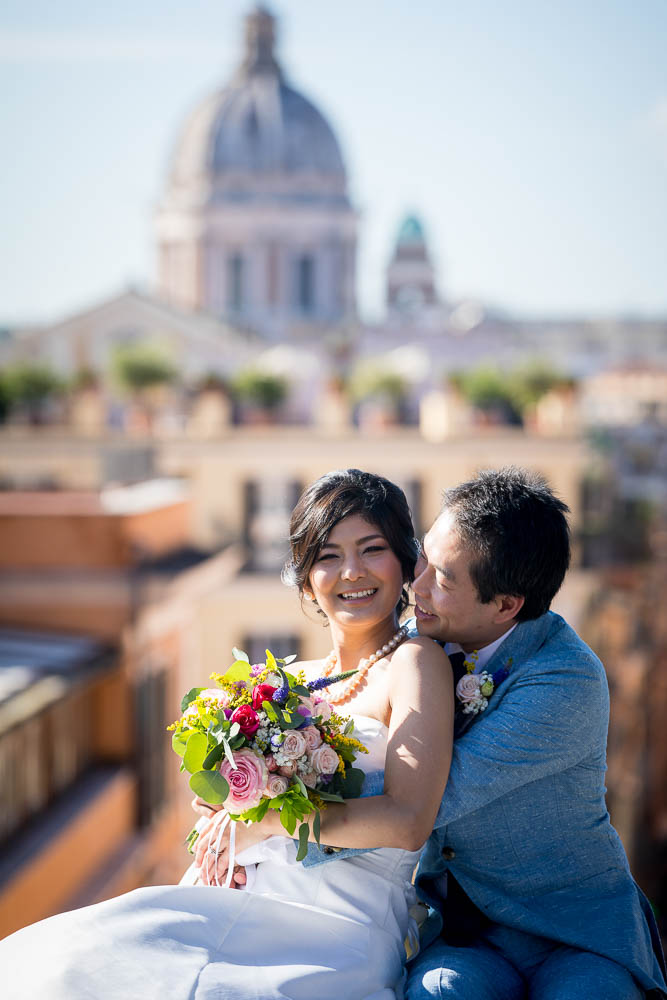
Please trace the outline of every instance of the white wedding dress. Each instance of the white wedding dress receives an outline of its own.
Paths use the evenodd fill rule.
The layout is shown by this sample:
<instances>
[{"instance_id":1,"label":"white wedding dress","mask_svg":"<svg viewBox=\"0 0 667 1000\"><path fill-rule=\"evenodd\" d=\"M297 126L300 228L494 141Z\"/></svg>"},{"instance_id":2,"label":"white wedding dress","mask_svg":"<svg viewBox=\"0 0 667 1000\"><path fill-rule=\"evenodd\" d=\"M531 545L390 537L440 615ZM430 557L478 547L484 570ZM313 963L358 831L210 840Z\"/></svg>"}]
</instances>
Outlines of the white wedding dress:
<instances>
[{"instance_id":1,"label":"white wedding dress","mask_svg":"<svg viewBox=\"0 0 667 1000\"><path fill-rule=\"evenodd\" d=\"M296 862L294 841L275 836L238 856L239 863L254 863L246 890L187 885L140 888L117 898L43 920L1 941L2 996L7 1000L210 1000L392 1000L403 996L402 984L406 937L414 939L416 928L409 911L416 898L410 880L420 852L383 849L307 868ZM370 750L356 759L366 772L383 770L387 743L387 728L377 720L357 716L355 734Z\"/></svg>"}]
</instances>

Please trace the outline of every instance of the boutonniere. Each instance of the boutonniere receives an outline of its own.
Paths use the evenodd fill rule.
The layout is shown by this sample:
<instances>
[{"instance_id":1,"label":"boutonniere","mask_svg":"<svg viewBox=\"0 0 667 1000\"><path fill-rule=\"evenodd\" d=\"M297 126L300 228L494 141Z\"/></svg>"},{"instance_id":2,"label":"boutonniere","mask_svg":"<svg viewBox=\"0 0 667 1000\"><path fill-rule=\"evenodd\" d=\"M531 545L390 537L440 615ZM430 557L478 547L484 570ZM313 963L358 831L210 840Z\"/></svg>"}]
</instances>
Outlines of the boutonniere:
<instances>
[{"instance_id":1,"label":"boutonniere","mask_svg":"<svg viewBox=\"0 0 667 1000\"><path fill-rule=\"evenodd\" d=\"M496 689L508 676L513 658L508 659L507 664L491 674L487 671L474 673L478 652L474 651L464 663L467 673L460 678L456 687L456 695L461 705L463 714L478 714L486 709L490 698Z\"/></svg>"}]
</instances>

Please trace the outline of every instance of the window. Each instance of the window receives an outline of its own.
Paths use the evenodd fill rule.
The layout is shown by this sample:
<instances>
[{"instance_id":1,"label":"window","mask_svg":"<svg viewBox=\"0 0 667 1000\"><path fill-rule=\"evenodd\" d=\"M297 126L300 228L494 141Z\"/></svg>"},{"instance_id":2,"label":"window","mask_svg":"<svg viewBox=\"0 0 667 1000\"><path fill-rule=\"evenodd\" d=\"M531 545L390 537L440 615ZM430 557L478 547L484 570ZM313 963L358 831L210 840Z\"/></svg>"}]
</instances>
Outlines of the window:
<instances>
[{"instance_id":1,"label":"window","mask_svg":"<svg viewBox=\"0 0 667 1000\"><path fill-rule=\"evenodd\" d=\"M235 312L241 311L243 307L243 292L244 262L241 254L235 254L228 259L227 288L227 304L229 308Z\"/></svg>"},{"instance_id":2,"label":"window","mask_svg":"<svg viewBox=\"0 0 667 1000\"><path fill-rule=\"evenodd\" d=\"M269 479L245 483L245 524L244 537L249 556L247 570L276 573L280 571L287 555L289 531L289 523L291 512L301 492L299 483Z\"/></svg>"},{"instance_id":3,"label":"window","mask_svg":"<svg viewBox=\"0 0 667 1000\"><path fill-rule=\"evenodd\" d=\"M313 311L315 303L314 287L315 271L315 263L313 257L309 255L304 255L298 258L297 265L297 307L300 312L305 313L309 313Z\"/></svg>"},{"instance_id":4,"label":"window","mask_svg":"<svg viewBox=\"0 0 667 1000\"><path fill-rule=\"evenodd\" d=\"M155 672L149 672L137 684L135 696L137 755L136 760L138 783L138 816L140 825L144 826L150 824L156 817L165 799L166 791L164 734L167 726L166 696L167 686L167 670L163 669Z\"/></svg>"}]
</instances>

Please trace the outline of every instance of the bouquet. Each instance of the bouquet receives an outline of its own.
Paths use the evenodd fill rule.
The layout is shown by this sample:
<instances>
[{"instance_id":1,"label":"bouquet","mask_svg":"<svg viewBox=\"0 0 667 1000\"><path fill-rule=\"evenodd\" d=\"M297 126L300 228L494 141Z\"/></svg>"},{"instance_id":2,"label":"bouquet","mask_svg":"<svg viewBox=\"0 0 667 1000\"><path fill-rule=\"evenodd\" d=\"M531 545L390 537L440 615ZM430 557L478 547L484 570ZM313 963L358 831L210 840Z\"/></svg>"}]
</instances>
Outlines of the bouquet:
<instances>
[{"instance_id":1,"label":"bouquet","mask_svg":"<svg viewBox=\"0 0 667 1000\"><path fill-rule=\"evenodd\" d=\"M292 837L299 822L297 860L302 860L307 851L311 813L315 840L320 843L320 812L326 803L360 796L365 772L352 766L358 752L368 752L361 742L350 736L353 720L338 716L320 692L356 672L350 671L306 683L303 671L295 676L285 669L296 657L278 659L267 649L265 663L251 665L245 652L233 648L235 660L224 673L210 675L218 687L191 689L181 702L182 717L167 728L173 731L172 748L182 758L181 769L190 773L189 785L193 792L210 804L223 804L230 821L261 822L269 809L278 810L285 831ZM185 841L192 854L198 833L195 826Z\"/></svg>"}]
</instances>

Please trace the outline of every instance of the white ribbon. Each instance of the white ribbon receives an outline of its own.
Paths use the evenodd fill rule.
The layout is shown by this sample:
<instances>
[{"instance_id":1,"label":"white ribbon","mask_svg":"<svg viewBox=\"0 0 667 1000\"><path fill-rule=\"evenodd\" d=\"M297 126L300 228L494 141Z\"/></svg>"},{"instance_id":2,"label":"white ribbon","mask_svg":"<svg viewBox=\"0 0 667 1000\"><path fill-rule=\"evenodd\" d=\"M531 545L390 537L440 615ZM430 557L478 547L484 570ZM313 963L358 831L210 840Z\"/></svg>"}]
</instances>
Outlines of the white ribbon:
<instances>
[{"instance_id":1,"label":"white ribbon","mask_svg":"<svg viewBox=\"0 0 667 1000\"><path fill-rule=\"evenodd\" d=\"M223 837L228 826L230 826L229 835L229 852L227 876L224 885L225 888L229 888L232 881L235 859L235 843L236 821L231 820L229 813L223 809L223 818L219 824L218 833L214 850L216 857L214 876L215 886L223 887L218 877L217 855L219 854ZM208 874L208 865L205 866L204 872L206 885L211 885ZM208 849L210 853L210 842Z\"/></svg>"}]
</instances>

